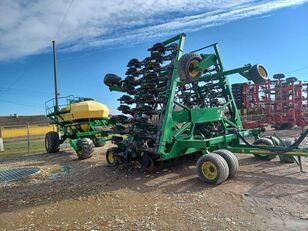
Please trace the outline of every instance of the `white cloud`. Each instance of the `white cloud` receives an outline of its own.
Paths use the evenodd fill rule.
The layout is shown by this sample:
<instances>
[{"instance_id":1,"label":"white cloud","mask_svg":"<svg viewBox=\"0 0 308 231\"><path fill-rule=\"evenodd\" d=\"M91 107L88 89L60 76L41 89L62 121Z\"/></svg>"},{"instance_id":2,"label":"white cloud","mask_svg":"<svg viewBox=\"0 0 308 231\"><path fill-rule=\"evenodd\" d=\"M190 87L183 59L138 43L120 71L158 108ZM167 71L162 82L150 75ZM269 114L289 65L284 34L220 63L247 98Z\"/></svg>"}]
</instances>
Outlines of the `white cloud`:
<instances>
[{"instance_id":1,"label":"white cloud","mask_svg":"<svg viewBox=\"0 0 308 231\"><path fill-rule=\"evenodd\" d=\"M126 42L134 43L156 37L164 36L183 31L191 31L222 24L239 19L255 15L261 15L285 7L302 4L308 0L277 0L273 1L265 0L258 1L252 0L148 0L115 0L111 1L103 0L62 0L52 1L46 0L34 1L2 0L0 4L0 61L4 61L44 52L54 38L60 46L62 51L70 51L84 49L89 47L114 45Z\"/></svg>"}]
</instances>

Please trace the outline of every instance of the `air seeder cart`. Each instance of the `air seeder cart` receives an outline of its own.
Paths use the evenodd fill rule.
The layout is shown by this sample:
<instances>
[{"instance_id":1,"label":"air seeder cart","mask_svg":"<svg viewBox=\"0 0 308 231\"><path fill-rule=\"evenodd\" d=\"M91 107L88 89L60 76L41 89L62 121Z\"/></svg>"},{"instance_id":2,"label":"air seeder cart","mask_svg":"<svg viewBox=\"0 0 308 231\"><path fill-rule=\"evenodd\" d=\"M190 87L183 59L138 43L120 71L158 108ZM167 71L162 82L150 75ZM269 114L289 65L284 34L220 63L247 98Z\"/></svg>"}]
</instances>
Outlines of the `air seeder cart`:
<instances>
[{"instance_id":1,"label":"air seeder cart","mask_svg":"<svg viewBox=\"0 0 308 231\"><path fill-rule=\"evenodd\" d=\"M49 132L45 135L45 145L47 153L54 153L59 151L61 144L65 142L69 138L70 144L75 151L80 159L91 158L95 146L103 146L108 139L109 132L108 123L109 109L104 105L88 98L75 97L71 95L72 96L58 98L59 101L63 103L57 106L55 98L45 102L46 114L50 119L51 124L55 124L60 132Z\"/></svg>"},{"instance_id":2,"label":"air seeder cart","mask_svg":"<svg viewBox=\"0 0 308 231\"><path fill-rule=\"evenodd\" d=\"M130 161L139 161L143 169L151 170L156 162L174 158L189 154L204 153L197 162L198 177L204 182L218 184L235 175L239 166L237 158L233 153L253 154L256 158L270 160L278 154L282 162L291 162L295 160L294 156L299 156L298 162L301 167L301 156L308 156L308 149L299 149L298 146L307 134L307 130L294 144L288 144L276 136L260 138L261 129L243 129L241 121L232 93L227 76L233 74L239 74L255 83L259 83L267 79L267 73L264 67L260 65L245 65L235 69L225 70L216 43L188 53L183 55L185 34L181 34L161 43L157 43L150 50L150 56L141 61L137 59L129 60L127 67L126 78L122 79L116 75L106 74L104 81L111 91L118 91L127 93L118 99L121 103L118 109L124 114L117 118L117 122L123 124L122 134L127 134L127 139L117 136L112 136L112 142L118 146L106 150L106 161L111 165L116 165L126 163ZM249 136L255 139L254 144L250 144L245 140ZM199 54L204 49L212 49L212 52Z\"/></svg>"}]
</instances>

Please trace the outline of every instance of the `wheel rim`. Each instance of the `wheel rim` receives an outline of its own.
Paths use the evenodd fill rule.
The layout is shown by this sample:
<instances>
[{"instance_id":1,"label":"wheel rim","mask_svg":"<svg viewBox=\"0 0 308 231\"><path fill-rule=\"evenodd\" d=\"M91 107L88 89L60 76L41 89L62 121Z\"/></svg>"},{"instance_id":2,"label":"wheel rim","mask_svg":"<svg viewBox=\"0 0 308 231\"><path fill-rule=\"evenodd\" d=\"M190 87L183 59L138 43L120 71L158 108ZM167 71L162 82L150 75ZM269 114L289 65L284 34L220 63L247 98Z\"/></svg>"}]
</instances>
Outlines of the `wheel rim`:
<instances>
[{"instance_id":1,"label":"wheel rim","mask_svg":"<svg viewBox=\"0 0 308 231\"><path fill-rule=\"evenodd\" d=\"M258 71L260 75L264 78L267 78L267 73L264 67L263 67L259 65L258 67Z\"/></svg>"},{"instance_id":2,"label":"wheel rim","mask_svg":"<svg viewBox=\"0 0 308 231\"><path fill-rule=\"evenodd\" d=\"M115 160L114 154L110 151L107 153L107 159L109 163L113 164Z\"/></svg>"},{"instance_id":3,"label":"wheel rim","mask_svg":"<svg viewBox=\"0 0 308 231\"><path fill-rule=\"evenodd\" d=\"M265 154L257 154L262 157L267 157L269 155Z\"/></svg>"},{"instance_id":4,"label":"wheel rim","mask_svg":"<svg viewBox=\"0 0 308 231\"><path fill-rule=\"evenodd\" d=\"M197 77L199 73L200 72L195 69L195 68L199 63L199 61L197 60L192 60L190 64L189 65L188 72L189 70L189 75L193 78Z\"/></svg>"},{"instance_id":5,"label":"wheel rim","mask_svg":"<svg viewBox=\"0 0 308 231\"><path fill-rule=\"evenodd\" d=\"M214 180L218 175L218 170L216 166L211 162L207 161L202 164L202 172L205 177L210 180Z\"/></svg>"}]
</instances>

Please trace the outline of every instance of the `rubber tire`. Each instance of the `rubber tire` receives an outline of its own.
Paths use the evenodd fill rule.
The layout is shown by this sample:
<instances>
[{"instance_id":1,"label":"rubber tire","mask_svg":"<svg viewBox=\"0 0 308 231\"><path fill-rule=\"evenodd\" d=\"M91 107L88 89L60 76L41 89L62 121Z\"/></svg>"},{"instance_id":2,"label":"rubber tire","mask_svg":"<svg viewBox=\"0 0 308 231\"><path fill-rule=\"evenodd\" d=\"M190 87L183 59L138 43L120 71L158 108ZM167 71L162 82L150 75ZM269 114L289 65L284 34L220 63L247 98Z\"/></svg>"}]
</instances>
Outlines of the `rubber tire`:
<instances>
[{"instance_id":1,"label":"rubber tire","mask_svg":"<svg viewBox=\"0 0 308 231\"><path fill-rule=\"evenodd\" d=\"M290 83L295 82L298 80L296 77L288 77L287 79L286 77L286 82Z\"/></svg>"},{"instance_id":2,"label":"rubber tire","mask_svg":"<svg viewBox=\"0 0 308 231\"><path fill-rule=\"evenodd\" d=\"M267 138L271 140L275 145L276 146L281 146L280 140L276 137L274 136L266 136L263 138Z\"/></svg>"},{"instance_id":3,"label":"rubber tire","mask_svg":"<svg viewBox=\"0 0 308 231\"><path fill-rule=\"evenodd\" d=\"M273 75L273 79L276 79L277 80L285 78L285 75L281 73L277 74L275 74Z\"/></svg>"},{"instance_id":4,"label":"rubber tire","mask_svg":"<svg viewBox=\"0 0 308 231\"><path fill-rule=\"evenodd\" d=\"M95 147L104 147L105 146L106 142L99 142L98 139L94 138L92 140Z\"/></svg>"},{"instance_id":5,"label":"rubber tire","mask_svg":"<svg viewBox=\"0 0 308 231\"><path fill-rule=\"evenodd\" d=\"M140 161L141 169L144 171L151 172L154 168L154 160L147 154L143 154L140 158L139 163Z\"/></svg>"},{"instance_id":6,"label":"rubber tire","mask_svg":"<svg viewBox=\"0 0 308 231\"><path fill-rule=\"evenodd\" d=\"M199 62L203 61L202 60L202 58L200 55L192 53L189 53L185 54L179 59L177 69L179 75L181 80L185 82L193 82L197 80L201 76L202 72L199 72L197 76L193 77L189 74L189 68L192 61L195 60Z\"/></svg>"},{"instance_id":7,"label":"rubber tire","mask_svg":"<svg viewBox=\"0 0 308 231\"><path fill-rule=\"evenodd\" d=\"M274 146L274 144L272 140L268 138L262 137L264 138L261 138L257 140L252 144L256 145L260 145L260 144L264 146ZM277 156L275 155L264 155L254 154L255 157L261 160L264 160L269 161L275 158Z\"/></svg>"},{"instance_id":8,"label":"rubber tire","mask_svg":"<svg viewBox=\"0 0 308 231\"><path fill-rule=\"evenodd\" d=\"M119 85L119 84L121 80L122 79L118 76L114 74L106 74L104 78L104 82L106 86L107 85L109 87L113 86L114 85Z\"/></svg>"},{"instance_id":9,"label":"rubber tire","mask_svg":"<svg viewBox=\"0 0 308 231\"><path fill-rule=\"evenodd\" d=\"M219 155L214 153L210 153L202 156L199 158L196 165L197 165L197 173L199 178L202 182L211 184L215 184L217 185L222 183L228 178L229 174L229 168L227 163L224 158ZM202 166L204 162L209 161L211 162L216 166L218 170L218 174L216 178L214 179L209 179L204 176L202 172Z\"/></svg>"},{"instance_id":10,"label":"rubber tire","mask_svg":"<svg viewBox=\"0 0 308 231\"><path fill-rule=\"evenodd\" d=\"M60 140L59 136L57 132L51 131L52 132L48 132L45 136L45 148L48 153L55 153L59 151L60 149Z\"/></svg>"},{"instance_id":11,"label":"rubber tire","mask_svg":"<svg viewBox=\"0 0 308 231\"><path fill-rule=\"evenodd\" d=\"M279 155L280 162L283 163L294 163L295 161L293 156ZM288 140L282 140L287 148L289 146L292 144L292 141Z\"/></svg>"},{"instance_id":12,"label":"rubber tire","mask_svg":"<svg viewBox=\"0 0 308 231\"><path fill-rule=\"evenodd\" d=\"M216 150L212 152L215 153L219 155L224 158L224 159L227 163L229 168L229 174L228 179L234 178L233 177L237 174L239 167L239 163L237 157L231 151L223 149L218 149L220 150Z\"/></svg>"},{"instance_id":13,"label":"rubber tire","mask_svg":"<svg viewBox=\"0 0 308 231\"><path fill-rule=\"evenodd\" d=\"M250 68L249 73L250 81L251 79L254 83L258 84L263 82L269 79L268 76L266 69L261 65L260 64L256 64ZM264 70L266 76L262 76L259 71L260 68Z\"/></svg>"},{"instance_id":14,"label":"rubber tire","mask_svg":"<svg viewBox=\"0 0 308 231\"><path fill-rule=\"evenodd\" d=\"M112 153L116 153L117 152L117 148L115 147L114 147L107 149L107 150L105 154L105 158L108 164L108 165L112 166L116 166L120 164L118 157L116 155L112 155L114 156L114 162L110 162L109 157L108 159L108 154L111 150Z\"/></svg>"},{"instance_id":15,"label":"rubber tire","mask_svg":"<svg viewBox=\"0 0 308 231\"><path fill-rule=\"evenodd\" d=\"M89 138L82 138L77 141L77 145L80 149L81 150L77 151L78 158L81 160L91 158L95 147L92 140Z\"/></svg>"}]
</instances>

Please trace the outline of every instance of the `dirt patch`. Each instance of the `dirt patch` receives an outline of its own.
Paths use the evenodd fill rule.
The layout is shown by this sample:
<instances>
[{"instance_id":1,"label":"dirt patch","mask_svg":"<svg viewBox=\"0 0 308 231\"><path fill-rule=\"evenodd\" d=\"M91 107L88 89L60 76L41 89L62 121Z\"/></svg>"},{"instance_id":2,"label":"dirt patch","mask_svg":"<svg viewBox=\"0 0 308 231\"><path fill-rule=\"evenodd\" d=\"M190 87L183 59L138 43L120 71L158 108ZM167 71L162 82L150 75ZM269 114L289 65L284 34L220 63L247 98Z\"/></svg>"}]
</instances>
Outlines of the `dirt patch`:
<instances>
[{"instance_id":1,"label":"dirt patch","mask_svg":"<svg viewBox=\"0 0 308 231\"><path fill-rule=\"evenodd\" d=\"M14 158L0 159L1 167L39 166L41 170L38 174L21 180L0 185L1 196L0 201L0 227L4 230L152 230L308 230L308 173L300 173L296 164L281 164L278 158L268 162L259 161L251 156L239 155L240 169L237 177L218 186L205 185L197 179L195 165L198 156L189 156L162 163L151 173L143 173L133 164L115 167L108 167L103 154L110 145L95 150L95 155L90 159L79 161L74 153L65 152L54 154L43 154ZM298 130L280 133L288 137L298 136ZM304 160L304 168L308 170L308 163Z\"/></svg>"}]
</instances>

